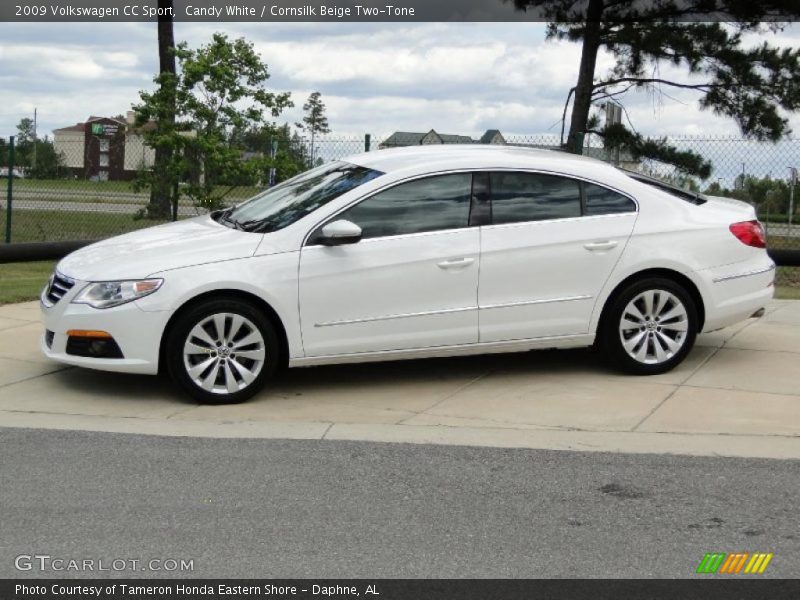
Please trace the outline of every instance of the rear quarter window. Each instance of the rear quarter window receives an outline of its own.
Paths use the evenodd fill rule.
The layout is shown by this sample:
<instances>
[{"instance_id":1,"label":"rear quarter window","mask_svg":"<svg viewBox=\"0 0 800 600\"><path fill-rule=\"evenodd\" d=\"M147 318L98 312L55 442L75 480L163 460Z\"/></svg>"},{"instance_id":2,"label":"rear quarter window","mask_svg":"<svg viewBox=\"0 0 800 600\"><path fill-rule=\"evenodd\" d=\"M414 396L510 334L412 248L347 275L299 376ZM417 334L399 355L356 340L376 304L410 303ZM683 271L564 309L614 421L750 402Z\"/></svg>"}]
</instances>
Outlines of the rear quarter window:
<instances>
[{"instance_id":1,"label":"rear quarter window","mask_svg":"<svg viewBox=\"0 0 800 600\"><path fill-rule=\"evenodd\" d=\"M584 186L586 202L585 211L586 216L591 216L612 214L634 212L636 211L636 204L628 197L607 188L593 184L587 183Z\"/></svg>"}]
</instances>

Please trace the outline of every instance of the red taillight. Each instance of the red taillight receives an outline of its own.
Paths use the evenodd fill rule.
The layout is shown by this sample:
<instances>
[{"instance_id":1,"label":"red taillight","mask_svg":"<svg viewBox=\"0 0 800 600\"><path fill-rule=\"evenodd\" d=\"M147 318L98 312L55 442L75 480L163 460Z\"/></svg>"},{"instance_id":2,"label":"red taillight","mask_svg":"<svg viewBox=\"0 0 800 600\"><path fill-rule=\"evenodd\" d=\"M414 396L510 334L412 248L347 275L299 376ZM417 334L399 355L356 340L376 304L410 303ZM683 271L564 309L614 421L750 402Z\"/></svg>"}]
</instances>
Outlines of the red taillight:
<instances>
[{"instance_id":1,"label":"red taillight","mask_svg":"<svg viewBox=\"0 0 800 600\"><path fill-rule=\"evenodd\" d=\"M758 248L766 248L766 241L764 231L761 224L756 220L740 222L731 224L729 228L732 234L746 245Z\"/></svg>"}]
</instances>

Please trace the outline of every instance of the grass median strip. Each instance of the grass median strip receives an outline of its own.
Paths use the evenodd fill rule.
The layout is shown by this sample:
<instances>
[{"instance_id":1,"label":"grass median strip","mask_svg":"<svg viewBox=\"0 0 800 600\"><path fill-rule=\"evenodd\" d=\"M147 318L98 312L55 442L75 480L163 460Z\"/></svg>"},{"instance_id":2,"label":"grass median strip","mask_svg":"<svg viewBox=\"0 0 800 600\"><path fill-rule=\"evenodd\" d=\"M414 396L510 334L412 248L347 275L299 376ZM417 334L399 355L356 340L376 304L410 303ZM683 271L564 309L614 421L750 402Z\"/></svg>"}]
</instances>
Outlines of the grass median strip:
<instances>
[{"instance_id":1,"label":"grass median strip","mask_svg":"<svg viewBox=\"0 0 800 600\"><path fill-rule=\"evenodd\" d=\"M37 299L54 268L55 261L0 264L0 305L4 304L28 301Z\"/></svg>"},{"instance_id":2,"label":"grass median strip","mask_svg":"<svg viewBox=\"0 0 800 600\"><path fill-rule=\"evenodd\" d=\"M24 242L101 239L160 224L162 222L144 219L135 219L133 215L114 213L43 210L13 210L11 242ZM5 210L0 210L0 223L5 223Z\"/></svg>"}]
</instances>

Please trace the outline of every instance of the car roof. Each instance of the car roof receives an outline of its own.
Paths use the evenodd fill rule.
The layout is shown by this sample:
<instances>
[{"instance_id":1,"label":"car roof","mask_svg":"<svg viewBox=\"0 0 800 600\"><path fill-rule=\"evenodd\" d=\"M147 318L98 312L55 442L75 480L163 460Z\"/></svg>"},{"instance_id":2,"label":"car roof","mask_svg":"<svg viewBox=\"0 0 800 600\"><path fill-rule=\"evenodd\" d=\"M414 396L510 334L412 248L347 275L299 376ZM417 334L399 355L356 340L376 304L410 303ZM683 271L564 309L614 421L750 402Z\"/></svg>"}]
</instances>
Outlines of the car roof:
<instances>
[{"instance_id":1,"label":"car roof","mask_svg":"<svg viewBox=\"0 0 800 600\"><path fill-rule=\"evenodd\" d=\"M565 152L509 145L469 144L437 144L388 149L353 155L341 160L390 174L399 171L425 173L453 169L490 169L495 168L510 169L533 169L582 176L622 184L630 179L615 167L598 160Z\"/></svg>"}]
</instances>

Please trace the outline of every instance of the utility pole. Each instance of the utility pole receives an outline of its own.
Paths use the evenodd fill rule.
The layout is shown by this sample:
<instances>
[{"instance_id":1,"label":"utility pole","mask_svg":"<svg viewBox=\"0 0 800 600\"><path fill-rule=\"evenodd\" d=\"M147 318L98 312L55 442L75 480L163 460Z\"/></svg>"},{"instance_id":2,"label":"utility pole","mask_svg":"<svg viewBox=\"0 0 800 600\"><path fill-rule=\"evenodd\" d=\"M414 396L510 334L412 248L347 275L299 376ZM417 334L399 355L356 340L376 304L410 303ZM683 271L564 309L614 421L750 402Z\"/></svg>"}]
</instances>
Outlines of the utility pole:
<instances>
[{"instance_id":1,"label":"utility pole","mask_svg":"<svg viewBox=\"0 0 800 600\"><path fill-rule=\"evenodd\" d=\"M35 173L37 161L37 142L38 138L37 129L37 124L38 108L35 108L34 111L33 134L33 142L32 165L32 169Z\"/></svg>"},{"instance_id":2,"label":"utility pole","mask_svg":"<svg viewBox=\"0 0 800 600\"><path fill-rule=\"evenodd\" d=\"M7 200L6 207L6 220L5 241L7 244L11 242L12 228L12 212L14 172L15 148L15 136L9 136L8 162Z\"/></svg>"},{"instance_id":3,"label":"utility pole","mask_svg":"<svg viewBox=\"0 0 800 600\"><path fill-rule=\"evenodd\" d=\"M270 188L276 185L276 172L275 161L277 154L279 144L278 139L271 139L270 142L270 158L272 159L272 163L271 167L269 171L269 178L268 185Z\"/></svg>"}]
</instances>

